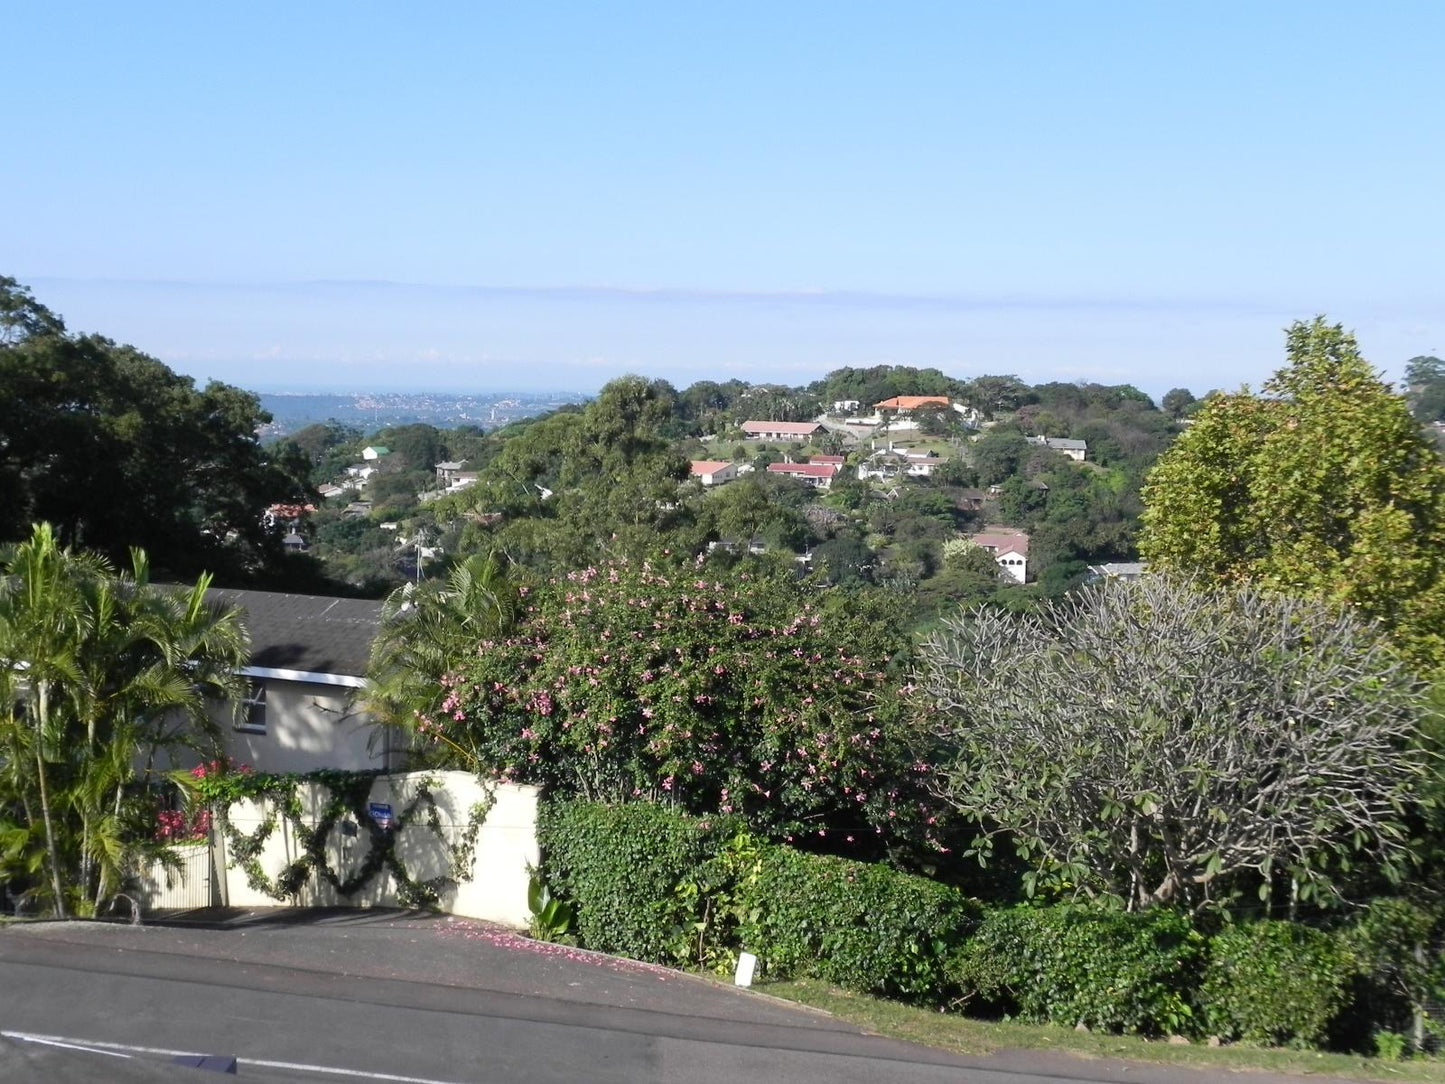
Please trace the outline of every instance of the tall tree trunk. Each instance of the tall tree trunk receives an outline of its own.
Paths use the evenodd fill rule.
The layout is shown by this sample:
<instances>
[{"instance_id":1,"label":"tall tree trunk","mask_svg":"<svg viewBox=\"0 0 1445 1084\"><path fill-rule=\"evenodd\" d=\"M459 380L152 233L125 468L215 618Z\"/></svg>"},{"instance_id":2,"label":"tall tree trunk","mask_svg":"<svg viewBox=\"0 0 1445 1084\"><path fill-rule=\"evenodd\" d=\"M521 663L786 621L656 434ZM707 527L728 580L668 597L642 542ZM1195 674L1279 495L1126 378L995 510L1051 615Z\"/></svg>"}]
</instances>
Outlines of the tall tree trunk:
<instances>
[{"instance_id":1,"label":"tall tree trunk","mask_svg":"<svg viewBox=\"0 0 1445 1084\"><path fill-rule=\"evenodd\" d=\"M50 867L56 917L64 918L68 917L60 874L60 867L50 806L44 758L45 733L48 723L49 683L41 681L38 690L39 712L39 729L36 742L37 777Z\"/></svg>"},{"instance_id":2,"label":"tall tree trunk","mask_svg":"<svg viewBox=\"0 0 1445 1084\"><path fill-rule=\"evenodd\" d=\"M100 911L106 887L104 870L102 869L98 878L94 903L93 916L99 916ZM113 814L119 818L123 797L124 782L117 784L115 799L113 805Z\"/></svg>"}]
</instances>

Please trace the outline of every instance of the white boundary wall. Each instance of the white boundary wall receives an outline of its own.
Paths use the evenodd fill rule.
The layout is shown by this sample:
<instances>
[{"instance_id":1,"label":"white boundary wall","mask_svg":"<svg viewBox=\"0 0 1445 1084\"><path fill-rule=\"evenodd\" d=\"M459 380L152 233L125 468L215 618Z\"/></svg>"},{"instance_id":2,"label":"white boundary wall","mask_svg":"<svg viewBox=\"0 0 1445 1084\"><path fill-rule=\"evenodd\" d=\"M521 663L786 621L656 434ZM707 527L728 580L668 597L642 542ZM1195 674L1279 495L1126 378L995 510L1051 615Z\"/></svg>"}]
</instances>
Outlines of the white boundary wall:
<instances>
[{"instance_id":1,"label":"white boundary wall","mask_svg":"<svg viewBox=\"0 0 1445 1084\"><path fill-rule=\"evenodd\" d=\"M529 869L540 861L536 833L537 789L533 787L495 783L495 801L477 833L471 877L441 892L439 905L442 911L522 927L529 923L527 900ZM487 789L471 774L457 771L399 773L375 778L367 801L390 806L395 818L411 805L423 780L433 779L432 793L446 844L457 845L465 834L473 805L488 802ZM427 826L425 802L409 826L397 834L394 851L412 880L419 882L450 874L451 856L437 833ZM343 897L314 873L295 902L304 906L402 907L391 872L385 869L351 897ZM275 907L286 903L248 886L245 870L230 864L224 832L216 832L216 868L223 871L220 903L232 907ZM349 835L344 826L353 820L349 814L339 818L327 841L328 862L343 881L363 863L370 848L370 835L365 824ZM287 816L277 813L276 824L259 857L263 871L272 879L303 852ZM232 827L246 837L255 834L266 817L260 804L247 800L233 805L227 816ZM303 810L302 822L314 827L330 795L321 784L300 784L297 789Z\"/></svg>"}]
</instances>

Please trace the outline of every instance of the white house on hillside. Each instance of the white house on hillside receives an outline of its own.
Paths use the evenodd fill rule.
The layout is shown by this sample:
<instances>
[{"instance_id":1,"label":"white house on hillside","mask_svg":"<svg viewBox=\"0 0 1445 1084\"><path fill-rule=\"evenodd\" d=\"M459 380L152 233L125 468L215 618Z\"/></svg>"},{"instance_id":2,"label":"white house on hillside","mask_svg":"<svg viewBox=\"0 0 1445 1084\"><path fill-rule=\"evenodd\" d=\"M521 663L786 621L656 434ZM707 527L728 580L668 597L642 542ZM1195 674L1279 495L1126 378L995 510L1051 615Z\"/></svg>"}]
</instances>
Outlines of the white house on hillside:
<instances>
[{"instance_id":1,"label":"white house on hillside","mask_svg":"<svg viewBox=\"0 0 1445 1084\"><path fill-rule=\"evenodd\" d=\"M1085 461L1087 453L1087 442L1083 440L1040 436L1033 438L1034 442L1047 447L1077 462Z\"/></svg>"},{"instance_id":2,"label":"white house on hillside","mask_svg":"<svg viewBox=\"0 0 1445 1084\"><path fill-rule=\"evenodd\" d=\"M704 486L720 485L735 479L738 475L737 465L727 461L716 461L700 460L690 462L690 471L691 477L699 479Z\"/></svg>"},{"instance_id":3,"label":"white house on hillside","mask_svg":"<svg viewBox=\"0 0 1445 1084\"><path fill-rule=\"evenodd\" d=\"M1020 584L1026 582L1029 536L1024 531L1002 526L991 526L983 532L970 536L971 541L989 551L998 565L1009 578Z\"/></svg>"},{"instance_id":4,"label":"white house on hillside","mask_svg":"<svg viewBox=\"0 0 1445 1084\"><path fill-rule=\"evenodd\" d=\"M829 490L832 481L841 468L837 465L830 463L774 463L768 465L767 472L792 477L816 488Z\"/></svg>"},{"instance_id":5,"label":"white house on hillside","mask_svg":"<svg viewBox=\"0 0 1445 1084\"><path fill-rule=\"evenodd\" d=\"M754 439L803 442L825 428L817 422L793 422L749 420L744 422L741 427L746 436Z\"/></svg>"}]
</instances>

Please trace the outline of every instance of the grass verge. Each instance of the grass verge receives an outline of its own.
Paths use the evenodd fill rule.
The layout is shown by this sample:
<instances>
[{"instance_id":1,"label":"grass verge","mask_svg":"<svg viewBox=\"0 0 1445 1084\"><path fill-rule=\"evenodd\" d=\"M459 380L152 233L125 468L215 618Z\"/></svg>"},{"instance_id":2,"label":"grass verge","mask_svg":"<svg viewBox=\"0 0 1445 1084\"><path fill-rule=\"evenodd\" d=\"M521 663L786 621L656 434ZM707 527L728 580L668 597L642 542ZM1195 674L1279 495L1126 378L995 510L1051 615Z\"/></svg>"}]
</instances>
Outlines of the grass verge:
<instances>
[{"instance_id":1,"label":"grass verge","mask_svg":"<svg viewBox=\"0 0 1445 1084\"><path fill-rule=\"evenodd\" d=\"M988 1021L932 1011L843 991L813 979L760 983L755 989L772 996L817 1008L876 1033L968 1055L984 1055L1008 1048L1059 1051L1091 1057L1121 1059L1203 1069L1270 1072L1374 1081L1445 1082L1445 1062L1431 1059L1391 1062L1357 1056L1237 1045L1210 1047L1203 1044L1178 1045L1130 1036L1084 1033L1060 1027L1004 1021Z\"/></svg>"}]
</instances>

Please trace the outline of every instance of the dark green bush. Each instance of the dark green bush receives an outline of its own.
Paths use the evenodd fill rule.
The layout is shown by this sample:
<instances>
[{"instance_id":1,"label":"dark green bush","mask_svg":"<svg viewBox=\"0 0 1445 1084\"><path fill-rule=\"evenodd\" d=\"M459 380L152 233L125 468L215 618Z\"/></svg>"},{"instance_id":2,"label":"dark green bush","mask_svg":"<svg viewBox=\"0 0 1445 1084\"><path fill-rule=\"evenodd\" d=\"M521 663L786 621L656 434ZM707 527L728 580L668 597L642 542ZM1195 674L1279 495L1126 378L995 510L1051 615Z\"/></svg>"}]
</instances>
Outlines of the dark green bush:
<instances>
[{"instance_id":1,"label":"dark green bush","mask_svg":"<svg viewBox=\"0 0 1445 1084\"><path fill-rule=\"evenodd\" d=\"M981 909L956 889L885 866L804 853L780 846L763 848L752 871L737 888L740 946L758 955L770 976L812 975L857 992L937 1000L944 985L944 962L949 952L976 924Z\"/></svg>"},{"instance_id":2,"label":"dark green bush","mask_svg":"<svg viewBox=\"0 0 1445 1084\"><path fill-rule=\"evenodd\" d=\"M962 946L950 963L950 977L967 999L976 998L998 1009L1035 1021L1141 1033L1176 1033L1194 1030L1191 994L1197 984L1203 961L1204 939L1184 916L1164 909L1130 914L1073 905L1048 908L1017 908L991 911L973 938Z\"/></svg>"},{"instance_id":3,"label":"dark green bush","mask_svg":"<svg viewBox=\"0 0 1445 1084\"><path fill-rule=\"evenodd\" d=\"M677 962L678 933L693 923L696 902L676 890L717 854L742 823L732 818L692 818L655 804L642 802L613 806L583 802L549 803L541 809L538 826L544 879L554 894L576 904L575 931L584 945L594 949L657 962Z\"/></svg>"},{"instance_id":4,"label":"dark green bush","mask_svg":"<svg viewBox=\"0 0 1445 1084\"><path fill-rule=\"evenodd\" d=\"M1307 1046L1319 1044L1347 999L1350 983L1357 970L1352 954L1338 939L1318 930L1285 921L1263 921L1227 928L1211 940L1209 962L1199 999L1209 1031L1224 1038L1279 1045Z\"/></svg>"}]
</instances>

